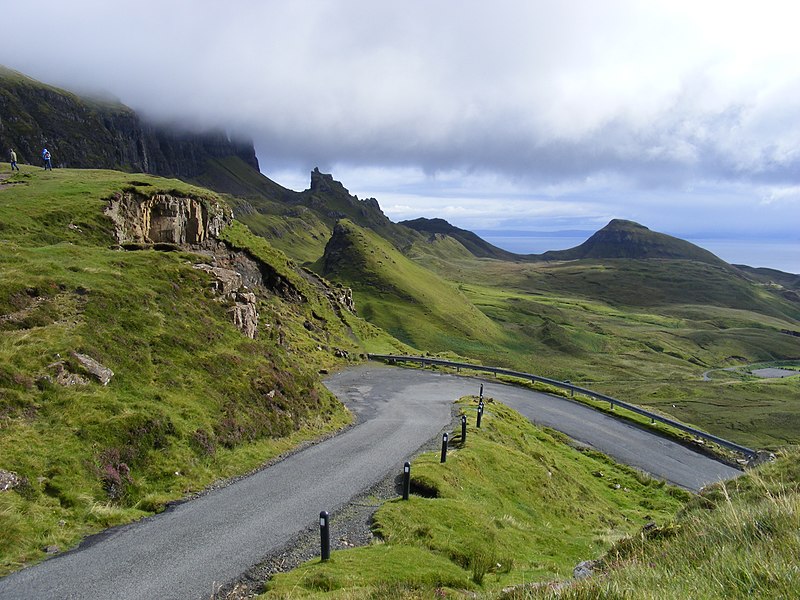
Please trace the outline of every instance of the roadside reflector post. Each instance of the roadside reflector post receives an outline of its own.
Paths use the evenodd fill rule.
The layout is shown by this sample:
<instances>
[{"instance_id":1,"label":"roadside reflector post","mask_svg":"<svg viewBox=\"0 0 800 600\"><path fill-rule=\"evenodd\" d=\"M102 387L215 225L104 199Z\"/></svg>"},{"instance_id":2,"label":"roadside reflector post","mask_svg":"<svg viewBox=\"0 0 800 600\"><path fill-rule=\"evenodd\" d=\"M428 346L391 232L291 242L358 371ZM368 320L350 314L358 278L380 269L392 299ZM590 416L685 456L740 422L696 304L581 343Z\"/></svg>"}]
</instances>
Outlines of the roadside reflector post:
<instances>
[{"instance_id":1,"label":"roadside reflector post","mask_svg":"<svg viewBox=\"0 0 800 600\"><path fill-rule=\"evenodd\" d=\"M478 407L477 418L477 428L481 428L481 423L484 407L483 403L481 402Z\"/></svg>"},{"instance_id":2,"label":"roadside reflector post","mask_svg":"<svg viewBox=\"0 0 800 600\"><path fill-rule=\"evenodd\" d=\"M330 559L330 538L329 517L329 513L323 510L320 514L320 526L321 548L321 560L326 561Z\"/></svg>"},{"instance_id":3,"label":"roadside reflector post","mask_svg":"<svg viewBox=\"0 0 800 600\"><path fill-rule=\"evenodd\" d=\"M410 470L411 466L409 461L404 463L403 480L403 500L409 500L410 490Z\"/></svg>"},{"instance_id":4,"label":"roadside reflector post","mask_svg":"<svg viewBox=\"0 0 800 600\"><path fill-rule=\"evenodd\" d=\"M441 455L440 462L445 464L446 460L447 454L448 436L449 437L447 433L444 433L442 437Z\"/></svg>"},{"instance_id":5,"label":"roadside reflector post","mask_svg":"<svg viewBox=\"0 0 800 600\"><path fill-rule=\"evenodd\" d=\"M479 398L481 402L483 398L484 386L481 382L480 387L480 389Z\"/></svg>"},{"instance_id":6,"label":"roadside reflector post","mask_svg":"<svg viewBox=\"0 0 800 600\"><path fill-rule=\"evenodd\" d=\"M461 420L461 442L462 446L466 444L467 430L467 419L466 415L462 415Z\"/></svg>"},{"instance_id":7,"label":"roadside reflector post","mask_svg":"<svg viewBox=\"0 0 800 600\"><path fill-rule=\"evenodd\" d=\"M614 404L613 402L609 402L610 408L610 410L614 411Z\"/></svg>"}]
</instances>

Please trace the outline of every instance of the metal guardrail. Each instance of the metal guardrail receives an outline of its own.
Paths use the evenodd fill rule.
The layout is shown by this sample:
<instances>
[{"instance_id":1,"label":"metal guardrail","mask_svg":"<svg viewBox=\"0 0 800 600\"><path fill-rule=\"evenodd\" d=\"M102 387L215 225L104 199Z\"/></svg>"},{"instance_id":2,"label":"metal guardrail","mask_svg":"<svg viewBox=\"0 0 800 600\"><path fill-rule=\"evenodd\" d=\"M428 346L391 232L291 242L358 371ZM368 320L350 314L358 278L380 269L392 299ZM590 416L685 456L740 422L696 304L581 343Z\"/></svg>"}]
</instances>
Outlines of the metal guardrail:
<instances>
[{"instance_id":1,"label":"metal guardrail","mask_svg":"<svg viewBox=\"0 0 800 600\"><path fill-rule=\"evenodd\" d=\"M387 360L419 363L423 366L434 365L479 371L509 376L547 384L560 388L568 390L573 394L577 392L600 401L609 402L612 408L618 406L632 412L660 422L744 455L751 459L757 457L757 452L752 449L700 430L634 405L600 393L565 382L535 375L502 368L454 362L446 360L426 357L395 355L367 354L369 360Z\"/></svg>"}]
</instances>

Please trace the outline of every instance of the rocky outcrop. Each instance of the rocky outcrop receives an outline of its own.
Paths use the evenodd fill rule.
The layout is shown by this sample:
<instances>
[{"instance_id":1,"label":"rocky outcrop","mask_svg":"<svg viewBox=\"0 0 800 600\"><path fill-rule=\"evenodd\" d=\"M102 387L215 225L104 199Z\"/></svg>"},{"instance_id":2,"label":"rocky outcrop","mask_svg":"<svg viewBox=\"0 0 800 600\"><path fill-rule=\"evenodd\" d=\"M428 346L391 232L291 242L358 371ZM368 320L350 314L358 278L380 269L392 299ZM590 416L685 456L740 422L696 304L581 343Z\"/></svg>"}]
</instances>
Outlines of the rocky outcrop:
<instances>
[{"instance_id":1,"label":"rocky outcrop","mask_svg":"<svg viewBox=\"0 0 800 600\"><path fill-rule=\"evenodd\" d=\"M64 360L60 360L47 366L52 375L45 375L42 379L65 387L89 385L90 381L85 375L93 377L103 386L108 385L114 375L113 371L91 357L82 353L70 352L77 363L77 367ZM74 371L84 371L79 373Z\"/></svg>"},{"instance_id":2,"label":"rocky outcrop","mask_svg":"<svg viewBox=\"0 0 800 600\"><path fill-rule=\"evenodd\" d=\"M116 194L110 201L104 213L113 220L117 243L121 246L127 244L157 244L161 243L192 246L202 246L217 237L224 226L232 220L231 215L226 213L220 205L210 200L176 196L167 194L155 194L149 197L130 192Z\"/></svg>"},{"instance_id":3,"label":"rocky outcrop","mask_svg":"<svg viewBox=\"0 0 800 600\"><path fill-rule=\"evenodd\" d=\"M233 304L229 310L234 324L249 338L254 339L258 333L259 315L257 308L257 299L255 294L247 290L243 283L242 274L233 270L201 263L194 265L194 268L213 275L215 279L212 286L221 301L228 301Z\"/></svg>"},{"instance_id":4,"label":"rocky outcrop","mask_svg":"<svg viewBox=\"0 0 800 600\"><path fill-rule=\"evenodd\" d=\"M257 302L255 294L250 292L236 292L233 297L234 301L234 306L228 311L231 313L233 322L245 336L254 340L258 332L259 314L257 310Z\"/></svg>"},{"instance_id":5,"label":"rocky outcrop","mask_svg":"<svg viewBox=\"0 0 800 600\"><path fill-rule=\"evenodd\" d=\"M356 314L355 302L353 297L352 288L344 286L340 284L336 284L335 286L328 288L330 294L328 294L332 301L342 306L352 313Z\"/></svg>"},{"instance_id":6,"label":"rocky outcrop","mask_svg":"<svg viewBox=\"0 0 800 600\"><path fill-rule=\"evenodd\" d=\"M73 352L72 356L77 360L81 367L85 370L100 383L105 386L109 383L114 374L112 370L106 367L96 360L89 356L81 353Z\"/></svg>"},{"instance_id":7,"label":"rocky outcrop","mask_svg":"<svg viewBox=\"0 0 800 600\"><path fill-rule=\"evenodd\" d=\"M0 492L11 490L18 486L20 483L20 479L17 473L0 469Z\"/></svg>"}]
</instances>

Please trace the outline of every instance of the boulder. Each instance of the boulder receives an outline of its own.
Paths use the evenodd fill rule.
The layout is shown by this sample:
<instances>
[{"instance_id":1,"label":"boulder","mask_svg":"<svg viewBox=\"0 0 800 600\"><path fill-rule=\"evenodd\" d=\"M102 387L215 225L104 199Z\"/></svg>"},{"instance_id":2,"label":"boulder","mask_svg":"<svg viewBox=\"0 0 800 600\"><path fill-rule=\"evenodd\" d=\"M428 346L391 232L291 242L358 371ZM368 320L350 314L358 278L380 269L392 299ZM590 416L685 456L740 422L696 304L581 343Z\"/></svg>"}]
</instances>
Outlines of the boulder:
<instances>
[{"instance_id":1,"label":"boulder","mask_svg":"<svg viewBox=\"0 0 800 600\"><path fill-rule=\"evenodd\" d=\"M0 469L0 492L8 491L13 489L19 485L21 481L17 474L13 472Z\"/></svg>"},{"instance_id":2,"label":"boulder","mask_svg":"<svg viewBox=\"0 0 800 600\"><path fill-rule=\"evenodd\" d=\"M576 579L584 579L592 576L599 562L595 560L587 560L579 563L573 570L573 577Z\"/></svg>"},{"instance_id":3,"label":"boulder","mask_svg":"<svg viewBox=\"0 0 800 600\"><path fill-rule=\"evenodd\" d=\"M106 367L94 359L86 355L75 352L73 352L72 355L86 371L98 380L104 386L109 383L114 374L112 370Z\"/></svg>"}]
</instances>

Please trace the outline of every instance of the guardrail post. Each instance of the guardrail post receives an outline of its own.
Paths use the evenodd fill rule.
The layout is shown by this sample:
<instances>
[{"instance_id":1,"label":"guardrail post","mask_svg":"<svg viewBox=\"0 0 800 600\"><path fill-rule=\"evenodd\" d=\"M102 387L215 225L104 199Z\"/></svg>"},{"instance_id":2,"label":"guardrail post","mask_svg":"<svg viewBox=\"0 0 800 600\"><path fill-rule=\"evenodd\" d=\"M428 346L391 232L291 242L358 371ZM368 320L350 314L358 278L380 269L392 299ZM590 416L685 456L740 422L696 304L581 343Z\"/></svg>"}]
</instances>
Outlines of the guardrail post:
<instances>
[{"instance_id":1,"label":"guardrail post","mask_svg":"<svg viewBox=\"0 0 800 600\"><path fill-rule=\"evenodd\" d=\"M410 462L404 462L403 483L403 500L409 500L410 490L410 471L411 467Z\"/></svg>"},{"instance_id":2,"label":"guardrail post","mask_svg":"<svg viewBox=\"0 0 800 600\"><path fill-rule=\"evenodd\" d=\"M481 422L484 409L484 406L482 401L478 404L477 420L476 424L477 428L481 428Z\"/></svg>"},{"instance_id":3,"label":"guardrail post","mask_svg":"<svg viewBox=\"0 0 800 600\"><path fill-rule=\"evenodd\" d=\"M467 433L467 419L466 415L462 415L461 420L461 443L463 447L466 443Z\"/></svg>"},{"instance_id":4,"label":"guardrail post","mask_svg":"<svg viewBox=\"0 0 800 600\"><path fill-rule=\"evenodd\" d=\"M321 548L321 560L326 561L330 559L330 538L329 517L329 513L323 510L320 514L320 526Z\"/></svg>"},{"instance_id":5,"label":"guardrail post","mask_svg":"<svg viewBox=\"0 0 800 600\"><path fill-rule=\"evenodd\" d=\"M442 437L441 456L440 463L446 463L447 452L448 440L449 437L447 433L444 433Z\"/></svg>"}]
</instances>

